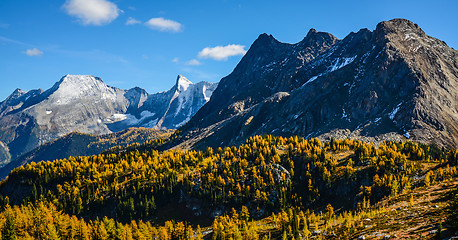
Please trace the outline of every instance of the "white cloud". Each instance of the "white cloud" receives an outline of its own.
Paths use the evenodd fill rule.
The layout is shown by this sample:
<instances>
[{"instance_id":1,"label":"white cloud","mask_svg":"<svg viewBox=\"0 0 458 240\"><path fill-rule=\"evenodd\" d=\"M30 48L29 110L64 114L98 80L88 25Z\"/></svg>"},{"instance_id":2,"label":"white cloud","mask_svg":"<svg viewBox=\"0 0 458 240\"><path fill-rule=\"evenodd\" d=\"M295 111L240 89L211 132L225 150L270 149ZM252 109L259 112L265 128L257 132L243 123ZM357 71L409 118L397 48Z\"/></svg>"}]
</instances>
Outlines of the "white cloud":
<instances>
[{"instance_id":1,"label":"white cloud","mask_svg":"<svg viewBox=\"0 0 458 240\"><path fill-rule=\"evenodd\" d=\"M1 23L0 21L0 28L2 28L7 29L10 25L5 23Z\"/></svg>"},{"instance_id":2,"label":"white cloud","mask_svg":"<svg viewBox=\"0 0 458 240\"><path fill-rule=\"evenodd\" d=\"M174 63L178 63L179 62L179 58L178 57L174 57L176 58L172 59L173 64Z\"/></svg>"},{"instance_id":3,"label":"white cloud","mask_svg":"<svg viewBox=\"0 0 458 240\"><path fill-rule=\"evenodd\" d=\"M190 60L185 63L185 65L192 66L202 65L202 63L196 59L191 59L193 60Z\"/></svg>"},{"instance_id":4,"label":"white cloud","mask_svg":"<svg viewBox=\"0 0 458 240\"><path fill-rule=\"evenodd\" d=\"M32 48L34 49L27 49L24 53L29 56L39 56L43 54L43 52L36 48Z\"/></svg>"},{"instance_id":5,"label":"white cloud","mask_svg":"<svg viewBox=\"0 0 458 240\"><path fill-rule=\"evenodd\" d=\"M102 25L107 24L111 22L118 17L121 11L116 4L106 0L67 0L62 7L66 12L66 13L79 19L83 25Z\"/></svg>"},{"instance_id":6,"label":"white cloud","mask_svg":"<svg viewBox=\"0 0 458 240\"><path fill-rule=\"evenodd\" d=\"M182 24L181 24L178 22L160 17L161 18L152 18L144 24L148 27L154 30L164 31L173 32L178 32L182 31L183 27Z\"/></svg>"},{"instance_id":7,"label":"white cloud","mask_svg":"<svg viewBox=\"0 0 458 240\"><path fill-rule=\"evenodd\" d=\"M198 53L198 57L201 58L209 58L220 61L222 60L226 60L229 58L228 57L240 55L244 55L246 52L245 47L244 45L230 44L231 45L212 47L214 48L207 47Z\"/></svg>"},{"instance_id":8,"label":"white cloud","mask_svg":"<svg viewBox=\"0 0 458 240\"><path fill-rule=\"evenodd\" d=\"M131 17L129 17L126 22L125 24L128 25L132 25L139 24L142 22Z\"/></svg>"}]
</instances>

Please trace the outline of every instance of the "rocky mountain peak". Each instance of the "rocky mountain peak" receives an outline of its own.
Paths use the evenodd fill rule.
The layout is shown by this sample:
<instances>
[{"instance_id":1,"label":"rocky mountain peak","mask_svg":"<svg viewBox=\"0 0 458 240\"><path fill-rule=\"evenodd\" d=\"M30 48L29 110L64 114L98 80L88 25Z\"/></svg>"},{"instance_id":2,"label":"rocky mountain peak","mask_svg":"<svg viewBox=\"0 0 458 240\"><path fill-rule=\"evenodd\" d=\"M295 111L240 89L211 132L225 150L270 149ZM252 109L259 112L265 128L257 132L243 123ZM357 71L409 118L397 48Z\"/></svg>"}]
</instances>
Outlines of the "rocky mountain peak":
<instances>
[{"instance_id":1,"label":"rocky mountain peak","mask_svg":"<svg viewBox=\"0 0 458 240\"><path fill-rule=\"evenodd\" d=\"M72 75L68 74L63 77L62 78L58 83L60 85L64 84L65 85L72 85L76 84L83 85L93 85L101 82L102 83L103 83L102 79L97 77L95 77L92 75Z\"/></svg>"},{"instance_id":2,"label":"rocky mountain peak","mask_svg":"<svg viewBox=\"0 0 458 240\"><path fill-rule=\"evenodd\" d=\"M373 32L366 28L349 34L343 39L339 40L329 33L324 33L311 29L303 40L297 44L273 43L276 39L263 33L253 44L232 73L223 79L207 104L181 129L184 139L200 139L180 142L180 146L224 146L243 142L247 137L258 134L291 135L300 135L305 137L340 138L350 137L371 141L412 139L427 143L435 143L441 146L458 146L458 111L456 107L458 103L457 91L458 87L458 52L439 40L427 35L414 23L405 19L395 19L379 23ZM282 98L269 98L279 92L287 92Z\"/></svg>"},{"instance_id":3,"label":"rocky mountain peak","mask_svg":"<svg viewBox=\"0 0 458 240\"><path fill-rule=\"evenodd\" d=\"M306 46L330 46L334 44L338 40L336 37L329 33L325 32L320 32L316 30L313 28L311 28L306 35L303 40L296 44L297 45L301 47Z\"/></svg>"},{"instance_id":4,"label":"rocky mountain peak","mask_svg":"<svg viewBox=\"0 0 458 240\"><path fill-rule=\"evenodd\" d=\"M143 106L143 103L147 100L148 96L148 93L143 89L139 87L135 87L130 89L125 92L124 97L125 97L129 100L130 104L129 108L132 108L137 109Z\"/></svg>"},{"instance_id":5,"label":"rocky mountain peak","mask_svg":"<svg viewBox=\"0 0 458 240\"><path fill-rule=\"evenodd\" d=\"M169 128L176 128L186 123L210 98L217 84L204 82L194 84L182 75L177 76L176 84L170 90L149 95L144 89L137 87L126 90L108 86L100 78L90 75L69 75L64 76L50 88L45 91L39 89L26 92L18 89L7 99L0 103L0 142L5 144L10 157L0 157L0 167L19 156L46 142L57 138L74 131L90 134L104 134L124 130L130 127Z\"/></svg>"},{"instance_id":6,"label":"rocky mountain peak","mask_svg":"<svg viewBox=\"0 0 458 240\"><path fill-rule=\"evenodd\" d=\"M13 92L7 99L16 99L22 96L28 92L21 90L23 89L16 88Z\"/></svg>"},{"instance_id":7,"label":"rocky mountain peak","mask_svg":"<svg viewBox=\"0 0 458 240\"><path fill-rule=\"evenodd\" d=\"M332 40L337 40L337 38L331 34L326 32L320 32L313 28L311 28L308 32L307 34L301 42L319 41L320 39L325 40L329 40L334 41Z\"/></svg>"},{"instance_id":8,"label":"rocky mountain peak","mask_svg":"<svg viewBox=\"0 0 458 240\"><path fill-rule=\"evenodd\" d=\"M404 31L407 29L419 31L422 31L420 27L416 24L410 21L410 20L399 18L395 18L397 19L392 19L392 20L380 22L377 26L376 29L382 28L384 29L388 29L392 31Z\"/></svg>"},{"instance_id":9,"label":"rocky mountain peak","mask_svg":"<svg viewBox=\"0 0 458 240\"><path fill-rule=\"evenodd\" d=\"M130 93L129 92L141 94L147 94L146 90L142 89L144 88L137 87L135 87L130 89L126 92Z\"/></svg>"},{"instance_id":10,"label":"rocky mountain peak","mask_svg":"<svg viewBox=\"0 0 458 240\"><path fill-rule=\"evenodd\" d=\"M73 75L67 74L49 90L47 90L47 95L52 96L53 100L61 104L68 103L73 101L91 96L103 99L110 99L114 100L116 97L116 92L122 91L121 90L109 86L104 83L101 78L90 75Z\"/></svg>"},{"instance_id":11,"label":"rocky mountain peak","mask_svg":"<svg viewBox=\"0 0 458 240\"><path fill-rule=\"evenodd\" d=\"M313 28L311 28L308 32L306 36L306 37L309 36L313 35L319 32L315 29Z\"/></svg>"},{"instance_id":12,"label":"rocky mountain peak","mask_svg":"<svg viewBox=\"0 0 458 240\"><path fill-rule=\"evenodd\" d=\"M182 91L186 91L190 85L194 84L193 83L185 77L181 75L178 75L177 77L176 84L177 90L181 92Z\"/></svg>"},{"instance_id":13,"label":"rocky mountain peak","mask_svg":"<svg viewBox=\"0 0 458 240\"><path fill-rule=\"evenodd\" d=\"M281 43L270 34L262 33L264 34L259 35L259 36L254 42L250 48L251 51L265 51L276 47L281 44Z\"/></svg>"},{"instance_id":14,"label":"rocky mountain peak","mask_svg":"<svg viewBox=\"0 0 458 240\"><path fill-rule=\"evenodd\" d=\"M273 35L265 33L261 33L263 34L260 34L255 42L257 41L260 42L264 42L277 41L273 36Z\"/></svg>"},{"instance_id":15,"label":"rocky mountain peak","mask_svg":"<svg viewBox=\"0 0 458 240\"><path fill-rule=\"evenodd\" d=\"M379 23L376 28L374 32L376 38L378 42L382 42L383 44L387 42L401 40L405 40L428 37L422 29L416 24L406 19L401 19L393 19L389 21L384 21Z\"/></svg>"}]
</instances>

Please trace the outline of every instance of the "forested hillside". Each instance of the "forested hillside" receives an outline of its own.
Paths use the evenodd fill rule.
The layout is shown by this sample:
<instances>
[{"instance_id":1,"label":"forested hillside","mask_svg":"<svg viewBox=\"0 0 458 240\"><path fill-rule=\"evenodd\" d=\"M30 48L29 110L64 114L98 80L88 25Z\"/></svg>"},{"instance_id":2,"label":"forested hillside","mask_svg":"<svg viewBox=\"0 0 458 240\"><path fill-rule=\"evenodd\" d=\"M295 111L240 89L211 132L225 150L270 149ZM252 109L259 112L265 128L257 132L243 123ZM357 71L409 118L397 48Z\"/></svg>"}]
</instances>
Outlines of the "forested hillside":
<instances>
[{"instance_id":1,"label":"forested hillside","mask_svg":"<svg viewBox=\"0 0 458 240\"><path fill-rule=\"evenodd\" d=\"M94 135L77 132L73 132L55 140L46 143L23 155L16 160L8 164L0 169L0 177L2 178L6 177L11 170L15 168L30 162L47 161L66 158L73 156L85 156L96 155L108 150L113 147L122 147L144 143L150 143L158 139L166 139L175 131L171 130L159 130L140 127L141 128L130 128L119 132L102 135Z\"/></svg>"},{"instance_id":2,"label":"forested hillside","mask_svg":"<svg viewBox=\"0 0 458 240\"><path fill-rule=\"evenodd\" d=\"M409 142L400 143L387 142L377 146L353 140L334 140L322 143L317 139L308 140L298 137L254 136L241 146L195 151L172 150L160 152L151 148L141 148L86 157L76 157L48 162L31 163L13 170L0 186L2 212L0 226L15 234L19 237L41 238L47 234L52 234L68 240L71 228L88 238L98 239L125 238L134 234L150 234L147 236L167 236L179 239L201 236L195 231L199 224L200 234L219 239L239 236L273 237L271 238L306 236L313 230L332 228L337 231L338 227L330 223L330 219L346 218L360 214L374 214L382 210L373 206L383 198L406 194L442 182L456 180L458 152L441 150L435 147ZM251 220L266 221L274 217L277 221L274 227L262 230ZM46 220L39 222L34 218L40 214L47 214ZM348 235L353 233L348 229L339 233ZM18 222L14 227L7 227L12 222Z\"/></svg>"}]
</instances>

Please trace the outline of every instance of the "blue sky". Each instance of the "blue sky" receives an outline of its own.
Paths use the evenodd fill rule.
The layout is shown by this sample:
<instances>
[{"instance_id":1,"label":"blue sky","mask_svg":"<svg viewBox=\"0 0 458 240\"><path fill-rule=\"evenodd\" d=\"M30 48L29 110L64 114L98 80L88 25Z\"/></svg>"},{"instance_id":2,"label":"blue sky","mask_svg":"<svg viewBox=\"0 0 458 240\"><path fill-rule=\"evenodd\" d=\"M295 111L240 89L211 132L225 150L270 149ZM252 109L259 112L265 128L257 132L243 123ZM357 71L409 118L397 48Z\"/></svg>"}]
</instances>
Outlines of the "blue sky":
<instances>
[{"instance_id":1,"label":"blue sky","mask_svg":"<svg viewBox=\"0 0 458 240\"><path fill-rule=\"evenodd\" d=\"M282 42L294 43L300 41L311 28L330 33L341 38L364 27L373 30L378 22L395 18L406 18L418 24L427 34L445 41L451 47L458 49L458 0L421 1L396 1L349 1L327 0L315 1L225 0L193 1L73 0L53 0L39 1L17 0L0 0L0 102L17 88L28 90L39 88L48 89L65 74L89 74L100 77L109 85L125 89L139 86L151 93L168 90L175 82L177 74L182 74L193 82L204 81L216 82L231 72L254 40L262 33L269 33Z\"/></svg>"}]
</instances>

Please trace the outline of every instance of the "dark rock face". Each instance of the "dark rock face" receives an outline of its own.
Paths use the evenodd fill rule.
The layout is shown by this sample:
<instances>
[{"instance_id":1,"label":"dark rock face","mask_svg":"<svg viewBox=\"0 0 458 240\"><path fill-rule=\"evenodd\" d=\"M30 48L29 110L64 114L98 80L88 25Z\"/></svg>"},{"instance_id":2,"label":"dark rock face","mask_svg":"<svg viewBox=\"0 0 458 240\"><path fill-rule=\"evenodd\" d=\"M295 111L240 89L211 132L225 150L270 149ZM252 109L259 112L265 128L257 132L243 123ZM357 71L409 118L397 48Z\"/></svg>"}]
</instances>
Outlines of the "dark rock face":
<instances>
[{"instance_id":1,"label":"dark rock face","mask_svg":"<svg viewBox=\"0 0 458 240\"><path fill-rule=\"evenodd\" d=\"M45 91L41 90L33 90L26 92L18 89L0 104L0 167L14 159L46 142L56 139L68 133L76 131L89 134L106 134L123 130L132 127L146 127L160 129L176 129L190 119L209 99L217 84L205 82L194 84L182 76L178 76L176 85L168 91L149 95L145 90L137 87L129 90L124 90L108 86L99 78L86 75L66 75L52 87Z\"/></svg>"},{"instance_id":2,"label":"dark rock face","mask_svg":"<svg viewBox=\"0 0 458 240\"><path fill-rule=\"evenodd\" d=\"M369 141L396 140L411 139L427 143L435 143L441 146L458 147L458 52L439 40L425 34L416 24L404 19L395 19L390 21L379 23L374 31L363 29L340 40L327 33L320 33L312 29L302 41L294 45L277 42L272 36L264 34L259 37L232 73L221 80L210 101L182 128L182 138L175 143L182 147L189 147L230 145L242 142L248 137L255 134L296 135L307 137L320 137L324 139L349 137Z\"/></svg>"},{"instance_id":3,"label":"dark rock face","mask_svg":"<svg viewBox=\"0 0 458 240\"><path fill-rule=\"evenodd\" d=\"M247 53L231 74L220 81L220 86L215 91L211 101L203 107L196 119L203 122L196 126L210 125L218 122L242 111L256 104L275 93L281 91L290 91L302 85L294 76L300 74L296 67L302 65L306 65L316 57L330 48L338 40L333 36L326 33L319 33L312 29L303 40L295 45L280 43L270 35L262 34L252 45Z\"/></svg>"}]
</instances>

